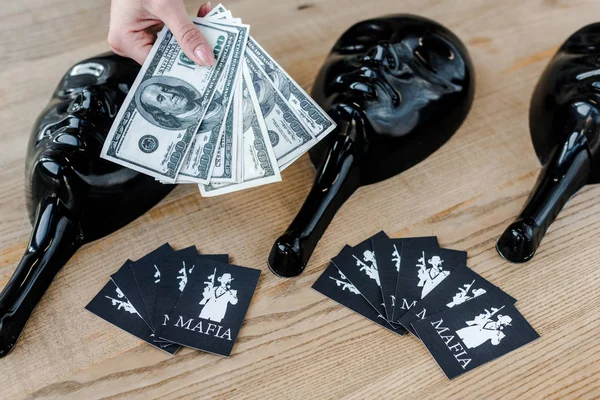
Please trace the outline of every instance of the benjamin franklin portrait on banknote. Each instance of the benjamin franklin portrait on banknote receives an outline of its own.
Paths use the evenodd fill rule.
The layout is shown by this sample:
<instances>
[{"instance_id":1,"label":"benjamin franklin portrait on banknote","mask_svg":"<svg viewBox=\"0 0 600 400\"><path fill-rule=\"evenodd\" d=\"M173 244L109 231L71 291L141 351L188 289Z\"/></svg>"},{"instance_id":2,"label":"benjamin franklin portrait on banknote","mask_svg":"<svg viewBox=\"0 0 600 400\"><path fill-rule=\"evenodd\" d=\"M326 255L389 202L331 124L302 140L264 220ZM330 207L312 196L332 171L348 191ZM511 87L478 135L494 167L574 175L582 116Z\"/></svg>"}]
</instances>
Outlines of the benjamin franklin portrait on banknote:
<instances>
[{"instance_id":1,"label":"benjamin franklin portrait on banknote","mask_svg":"<svg viewBox=\"0 0 600 400\"><path fill-rule=\"evenodd\" d=\"M141 115L152 124L165 129L174 130L179 130L187 128L198 121L198 114L202 109L201 105L202 97L199 91L188 83L178 78L167 76L154 76L142 83L135 96L135 101L139 105L138 109Z\"/></svg>"}]
</instances>

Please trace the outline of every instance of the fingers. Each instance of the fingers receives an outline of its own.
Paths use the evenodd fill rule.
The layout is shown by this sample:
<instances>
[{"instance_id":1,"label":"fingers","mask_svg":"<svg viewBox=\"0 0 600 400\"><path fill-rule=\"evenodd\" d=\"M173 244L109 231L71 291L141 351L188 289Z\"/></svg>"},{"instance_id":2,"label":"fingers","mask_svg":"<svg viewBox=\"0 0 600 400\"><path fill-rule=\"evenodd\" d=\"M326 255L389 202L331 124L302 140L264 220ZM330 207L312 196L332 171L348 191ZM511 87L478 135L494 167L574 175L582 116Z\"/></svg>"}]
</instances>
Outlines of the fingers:
<instances>
[{"instance_id":1,"label":"fingers","mask_svg":"<svg viewBox=\"0 0 600 400\"><path fill-rule=\"evenodd\" d=\"M212 9L212 5L211 1L209 1L205 4L201 5L197 14L198 17L205 17Z\"/></svg>"},{"instance_id":2,"label":"fingers","mask_svg":"<svg viewBox=\"0 0 600 400\"><path fill-rule=\"evenodd\" d=\"M133 46L126 52L126 55L133 59L140 64L143 64L146 59L152 48L152 44L141 44L143 45Z\"/></svg>"},{"instance_id":3,"label":"fingers","mask_svg":"<svg viewBox=\"0 0 600 400\"><path fill-rule=\"evenodd\" d=\"M215 64L215 59L211 47L201 33L190 20L188 16L182 1L159 1L159 6L157 10L151 10L156 16L162 19L173 34L184 53L192 60L198 64L209 66Z\"/></svg>"},{"instance_id":4,"label":"fingers","mask_svg":"<svg viewBox=\"0 0 600 400\"><path fill-rule=\"evenodd\" d=\"M148 19L148 12L143 9L140 5L128 0L111 0L111 7L108 41L112 51L121 56L129 57L142 64L148 55L156 38L156 32L161 26L160 21L156 20L152 21Z\"/></svg>"},{"instance_id":5,"label":"fingers","mask_svg":"<svg viewBox=\"0 0 600 400\"><path fill-rule=\"evenodd\" d=\"M150 39L146 40L142 37L145 34L142 32L132 32L124 34L113 34L109 33L108 41L112 51L118 55L131 58L140 64L143 64L152 47L152 42Z\"/></svg>"}]
</instances>

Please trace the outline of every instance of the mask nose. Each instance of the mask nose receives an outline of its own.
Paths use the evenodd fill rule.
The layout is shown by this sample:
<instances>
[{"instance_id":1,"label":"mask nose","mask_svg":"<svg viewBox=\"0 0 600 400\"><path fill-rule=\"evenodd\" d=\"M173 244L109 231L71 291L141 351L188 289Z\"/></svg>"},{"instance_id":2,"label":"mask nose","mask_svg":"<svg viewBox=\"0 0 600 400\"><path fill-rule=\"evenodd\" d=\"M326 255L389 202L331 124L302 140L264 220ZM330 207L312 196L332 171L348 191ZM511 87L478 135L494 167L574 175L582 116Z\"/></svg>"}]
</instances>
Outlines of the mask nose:
<instances>
[{"instance_id":1,"label":"mask nose","mask_svg":"<svg viewBox=\"0 0 600 400\"><path fill-rule=\"evenodd\" d=\"M363 60L373 62L378 64L382 63L386 60L388 52L386 47L388 45L379 44L374 46L363 56Z\"/></svg>"}]
</instances>

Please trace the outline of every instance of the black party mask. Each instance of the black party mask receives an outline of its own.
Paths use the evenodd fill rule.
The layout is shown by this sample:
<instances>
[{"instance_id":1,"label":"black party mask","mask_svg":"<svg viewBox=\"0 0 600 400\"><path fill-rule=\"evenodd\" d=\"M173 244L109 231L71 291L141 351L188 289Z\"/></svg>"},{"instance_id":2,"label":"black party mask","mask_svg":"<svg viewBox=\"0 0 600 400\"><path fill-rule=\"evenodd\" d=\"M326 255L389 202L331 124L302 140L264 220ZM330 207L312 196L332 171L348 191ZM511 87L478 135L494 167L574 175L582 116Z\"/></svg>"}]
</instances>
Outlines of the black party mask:
<instances>
[{"instance_id":1,"label":"black party mask","mask_svg":"<svg viewBox=\"0 0 600 400\"><path fill-rule=\"evenodd\" d=\"M104 55L79 62L64 75L47 106L39 116L32 130L27 152L25 189L27 208L33 229L28 246L22 259L0 296L0 357L6 355L14 346L30 315L57 273L81 245L104 236L124 226L148 210L162 199L174 186L160 184L152 178L100 158L100 151L115 117L139 70L139 66L131 60L114 55Z\"/></svg>"},{"instance_id":2,"label":"black party mask","mask_svg":"<svg viewBox=\"0 0 600 400\"><path fill-rule=\"evenodd\" d=\"M472 103L474 94L474 72L466 48L452 32L435 22L421 17L406 15L394 15L360 22L346 31L336 43L316 78L312 95L337 123L337 128L310 152L311 160L318 170L313 187L298 214L284 234L275 242L268 260L270 269L279 276L291 277L300 274L304 269L318 242L337 211L358 187L378 182L398 174L422 161L440 147L455 133L466 117Z\"/></svg>"},{"instance_id":3,"label":"black party mask","mask_svg":"<svg viewBox=\"0 0 600 400\"><path fill-rule=\"evenodd\" d=\"M600 141L600 22L582 28L567 39L554 56L540 78L532 97L529 118L531 138L538 158L543 166L537 181L524 207L517 218L506 230L498 240L496 247L500 255L511 262L525 262L533 257L547 230L570 198L584 185L600 181L599 145Z\"/></svg>"}]
</instances>

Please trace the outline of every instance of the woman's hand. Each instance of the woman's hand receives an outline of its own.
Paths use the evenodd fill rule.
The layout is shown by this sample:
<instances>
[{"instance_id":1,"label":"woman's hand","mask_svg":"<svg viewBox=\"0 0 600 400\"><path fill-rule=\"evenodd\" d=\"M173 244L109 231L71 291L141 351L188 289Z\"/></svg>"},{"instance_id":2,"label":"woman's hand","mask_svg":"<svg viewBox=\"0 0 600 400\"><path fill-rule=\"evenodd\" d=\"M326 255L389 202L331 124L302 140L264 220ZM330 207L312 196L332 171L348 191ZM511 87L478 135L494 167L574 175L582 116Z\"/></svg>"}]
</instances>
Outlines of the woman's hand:
<instances>
[{"instance_id":1,"label":"woman's hand","mask_svg":"<svg viewBox=\"0 0 600 400\"><path fill-rule=\"evenodd\" d=\"M173 34L186 56L200 65L213 65L215 61L212 49L200 32L190 20L185 9L183 0L112 0L111 7L108 41L113 51L119 55L129 57L142 64L148 55L156 39L158 32L166 25ZM210 0L199 8L197 15L202 18L211 10L212 6Z\"/></svg>"}]
</instances>

